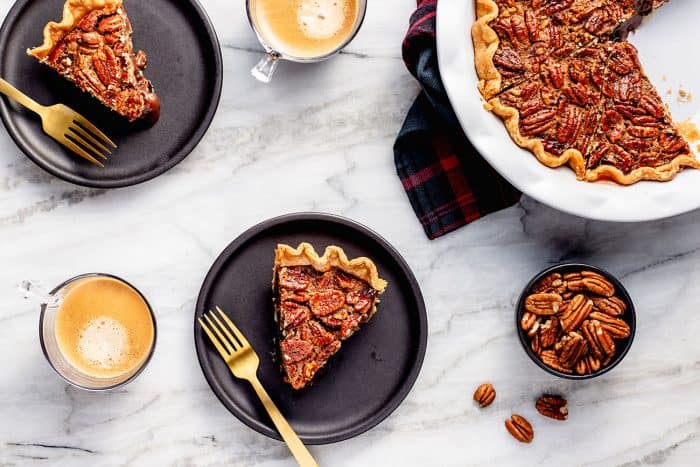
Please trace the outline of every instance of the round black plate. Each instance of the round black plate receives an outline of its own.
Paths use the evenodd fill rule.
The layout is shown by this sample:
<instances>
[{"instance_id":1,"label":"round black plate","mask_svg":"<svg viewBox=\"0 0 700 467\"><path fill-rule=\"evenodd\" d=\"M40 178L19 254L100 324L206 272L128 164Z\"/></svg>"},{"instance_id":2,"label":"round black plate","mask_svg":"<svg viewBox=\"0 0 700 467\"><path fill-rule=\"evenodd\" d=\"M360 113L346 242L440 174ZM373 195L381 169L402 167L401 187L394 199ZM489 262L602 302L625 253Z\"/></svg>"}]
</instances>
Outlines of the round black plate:
<instances>
[{"instance_id":1,"label":"round black plate","mask_svg":"<svg viewBox=\"0 0 700 467\"><path fill-rule=\"evenodd\" d=\"M281 439L248 382L234 378L220 356L207 340L196 319L205 311L219 305L228 314L248 339L260 358L259 379L302 440L308 444L322 444L340 441L362 433L378 424L396 409L412 388L421 368L427 344L427 321L424 303L418 284L408 266L396 250L376 233L348 219L325 214L301 213L271 219L246 231L224 250L207 275L198 299L195 314L195 343L200 365L209 384L222 403L240 420L255 430L272 438ZM297 392L283 382L281 373L273 358L276 330L273 316L271 282L275 247L279 242L295 245L307 240L321 253L330 244L341 246L350 257L367 256L375 262L381 276L389 282L375 316L344 344L312 386Z\"/></svg>"},{"instance_id":2,"label":"round black plate","mask_svg":"<svg viewBox=\"0 0 700 467\"><path fill-rule=\"evenodd\" d=\"M31 160L50 173L67 181L88 187L111 188L133 185L156 177L182 161L194 148L204 135L215 113L220 98L223 74L221 52L212 24L197 0L125 0L125 6L134 29L134 46L147 52L149 65L144 74L153 82L162 104L160 120L150 129L130 124L48 68L26 54L26 49L41 44L44 25L49 21L61 19L64 0L18 0L8 14L0 31L0 75L42 104L64 103L85 116L115 141L119 147L101 169L75 156L43 133L39 117L4 97L0 102L0 115L9 133L19 147Z\"/></svg>"}]
</instances>

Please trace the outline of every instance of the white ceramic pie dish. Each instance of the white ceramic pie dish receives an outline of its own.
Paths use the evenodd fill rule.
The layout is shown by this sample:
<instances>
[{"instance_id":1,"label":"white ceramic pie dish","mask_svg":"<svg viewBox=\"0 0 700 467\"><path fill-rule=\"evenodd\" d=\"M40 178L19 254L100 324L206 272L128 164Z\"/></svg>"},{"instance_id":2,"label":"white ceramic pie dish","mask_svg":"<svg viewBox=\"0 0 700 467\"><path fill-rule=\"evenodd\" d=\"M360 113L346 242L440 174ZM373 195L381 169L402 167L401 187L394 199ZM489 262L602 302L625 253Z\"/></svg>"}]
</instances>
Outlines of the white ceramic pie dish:
<instances>
[{"instance_id":1,"label":"white ceramic pie dish","mask_svg":"<svg viewBox=\"0 0 700 467\"><path fill-rule=\"evenodd\" d=\"M531 153L520 148L512 141L500 119L483 109L484 102L477 89L477 77L474 68L473 46L470 32L475 16L474 0L443 0L438 2L437 23L438 58L443 81L458 118L465 132L477 149L493 167L521 191L539 201L562 211L590 219L619 222L635 222L662 219L700 208L700 170L686 169L670 182L642 182L626 187L607 182L590 183L580 182L568 167L551 169L539 163ZM641 59L647 73L670 108L674 120L678 122L690 119L700 127L700 61L695 59L693 50L700 44L700 29L695 24L695 20L700 14L700 3L675 0L648 18L629 39L639 50ZM678 98L680 88L694 95L689 102L680 102ZM692 150L697 151L698 142L691 142Z\"/></svg>"}]
</instances>

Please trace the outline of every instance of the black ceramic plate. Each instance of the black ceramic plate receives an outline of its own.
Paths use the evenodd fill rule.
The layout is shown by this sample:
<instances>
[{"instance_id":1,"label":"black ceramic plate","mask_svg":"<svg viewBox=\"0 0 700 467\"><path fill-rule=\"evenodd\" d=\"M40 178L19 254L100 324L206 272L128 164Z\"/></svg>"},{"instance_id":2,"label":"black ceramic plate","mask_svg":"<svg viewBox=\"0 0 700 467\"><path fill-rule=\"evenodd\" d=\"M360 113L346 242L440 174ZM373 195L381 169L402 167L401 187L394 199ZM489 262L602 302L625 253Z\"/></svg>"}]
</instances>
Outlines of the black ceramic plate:
<instances>
[{"instance_id":1,"label":"black ceramic plate","mask_svg":"<svg viewBox=\"0 0 700 467\"><path fill-rule=\"evenodd\" d=\"M41 44L44 25L49 21L61 19L64 0L18 0L8 14L0 32L0 75L42 104L64 103L84 115L112 138L119 146L102 169L73 155L43 133L38 116L4 98L0 102L0 115L9 133L23 152L43 169L69 182L90 187L111 188L136 184L160 175L184 159L194 148L207 130L218 105L222 83L222 63L220 47L212 25L202 7L194 0L125 0L125 6L133 26L135 48L146 51L149 63L145 74L153 83L162 103L160 120L151 128L136 128L27 54L26 49Z\"/></svg>"},{"instance_id":2,"label":"black ceramic plate","mask_svg":"<svg viewBox=\"0 0 700 467\"><path fill-rule=\"evenodd\" d=\"M303 441L308 444L322 444L340 441L357 435L375 426L395 410L412 388L422 365L427 341L427 322L424 302L415 277L397 251L376 233L350 220L325 214L303 213L279 217L259 224L238 237L218 258L207 275L197 302L194 331L197 354L206 379L222 403L240 420L257 431L273 438L280 439L265 411L248 383L234 378L215 349L211 346L196 320L205 311L218 305L223 308L246 336L260 357L259 379ZM295 245L308 240L321 254L327 245L334 244L343 247L349 257L366 256L374 260L380 274L389 284L381 299L376 315L356 334L346 341L313 386L297 392L283 382L280 370L273 361L275 329L273 316L271 285L275 246L280 242Z\"/></svg>"}]
</instances>

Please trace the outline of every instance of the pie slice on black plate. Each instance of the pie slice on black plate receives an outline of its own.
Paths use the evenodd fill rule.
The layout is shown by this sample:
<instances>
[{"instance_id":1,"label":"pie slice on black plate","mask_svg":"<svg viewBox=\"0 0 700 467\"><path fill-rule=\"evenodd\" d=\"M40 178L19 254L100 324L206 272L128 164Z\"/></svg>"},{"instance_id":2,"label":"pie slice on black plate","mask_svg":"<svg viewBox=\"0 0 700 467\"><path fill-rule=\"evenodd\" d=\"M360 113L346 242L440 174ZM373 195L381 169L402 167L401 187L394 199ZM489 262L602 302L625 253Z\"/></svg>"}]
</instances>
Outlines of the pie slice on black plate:
<instances>
[{"instance_id":1,"label":"pie slice on black plate","mask_svg":"<svg viewBox=\"0 0 700 467\"><path fill-rule=\"evenodd\" d=\"M369 321L376 311L379 296L387 286L387 282L379 277L376 266L370 259L362 257L349 260L341 248L334 246L327 247L323 256L319 256L310 244L302 243L296 248L286 245L278 245L275 255L273 286L275 318L279 328L279 356L285 379L294 389L302 389L311 383L315 375L340 348L342 342L358 331L363 324Z\"/></svg>"},{"instance_id":2,"label":"pie slice on black plate","mask_svg":"<svg viewBox=\"0 0 700 467\"><path fill-rule=\"evenodd\" d=\"M146 54L142 51L134 52L132 40L132 28L121 0L66 0L61 23L49 22L45 27L43 44L26 52L50 67L84 91L95 97L103 104L132 122L143 119L153 123L160 117L160 102L150 81L144 77L143 72L147 64Z\"/></svg>"}]
</instances>

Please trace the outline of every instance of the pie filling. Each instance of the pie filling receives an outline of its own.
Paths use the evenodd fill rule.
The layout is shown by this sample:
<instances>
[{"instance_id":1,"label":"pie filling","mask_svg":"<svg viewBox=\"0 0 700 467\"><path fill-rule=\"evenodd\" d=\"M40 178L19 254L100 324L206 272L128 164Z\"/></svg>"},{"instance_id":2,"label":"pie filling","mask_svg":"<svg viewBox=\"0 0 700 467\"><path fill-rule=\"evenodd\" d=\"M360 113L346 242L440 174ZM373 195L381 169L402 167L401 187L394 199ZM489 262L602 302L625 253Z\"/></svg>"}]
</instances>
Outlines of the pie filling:
<instances>
[{"instance_id":1,"label":"pie filling","mask_svg":"<svg viewBox=\"0 0 700 467\"><path fill-rule=\"evenodd\" d=\"M341 347L341 343L352 335L374 315L378 301L378 295L383 291L384 281L378 282L379 290L373 287L368 281L349 273L341 267L324 262L306 261L290 261L296 265L285 265L285 261L277 261L273 285L275 316L279 331L279 361L286 380L295 390L304 388L312 382L316 374Z\"/></svg>"},{"instance_id":2,"label":"pie filling","mask_svg":"<svg viewBox=\"0 0 700 467\"><path fill-rule=\"evenodd\" d=\"M642 17L664 4L667 0L476 0L478 20L473 29L479 88L488 103L487 107L502 118L516 143L532 151L540 161L551 167L569 164L580 179L590 181L608 179L623 184L630 184L644 179L666 181L684 168L700 166L687 144L673 126L668 110L644 72L635 48L625 40L626 35L641 23Z\"/></svg>"},{"instance_id":3,"label":"pie filling","mask_svg":"<svg viewBox=\"0 0 700 467\"><path fill-rule=\"evenodd\" d=\"M133 51L132 27L120 0L107 0L100 2L88 0L68 0L64 12L63 23L48 23L45 32L45 44L27 52L53 69L67 79L131 122L142 119L155 123L160 115L160 102L149 80L144 77L143 71L147 65L147 57L143 51Z\"/></svg>"}]
</instances>

